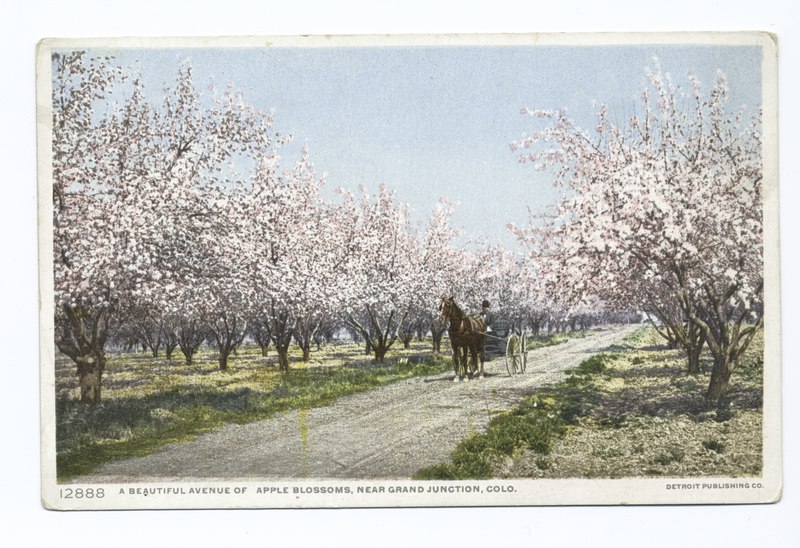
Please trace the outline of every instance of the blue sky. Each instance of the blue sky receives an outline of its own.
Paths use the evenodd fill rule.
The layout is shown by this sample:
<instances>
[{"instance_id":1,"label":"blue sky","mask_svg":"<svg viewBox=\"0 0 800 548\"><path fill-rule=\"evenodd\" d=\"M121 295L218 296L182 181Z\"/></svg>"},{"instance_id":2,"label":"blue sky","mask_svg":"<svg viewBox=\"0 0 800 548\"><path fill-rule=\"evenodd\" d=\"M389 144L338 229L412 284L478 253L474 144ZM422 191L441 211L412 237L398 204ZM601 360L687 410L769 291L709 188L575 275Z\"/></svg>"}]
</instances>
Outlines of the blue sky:
<instances>
[{"instance_id":1,"label":"blue sky","mask_svg":"<svg viewBox=\"0 0 800 548\"><path fill-rule=\"evenodd\" d=\"M381 182L396 190L400 200L409 203L418 221L426 219L439 195L460 201L454 220L467 236L514 244L505 227L508 222L525 223L529 207L537 211L556 200L558 191L552 187L548 176L518 163L508 144L534 128L534 119L519 114L522 107L551 109L565 107L580 126L593 127L596 102L608 105L612 117L622 121L631 114L645 84L645 70L657 55L664 71L671 73L674 83L688 88L687 73L696 73L707 90L718 68L728 76L732 108L761 106L760 48L736 46L540 46L340 48L187 49L131 49L96 52L115 55L120 63L138 69L152 99L173 82L178 66L191 62L197 86L203 89L212 81L222 88L230 82L244 93L246 101L266 110L275 109L275 128L296 138L283 154L287 167L296 159L300 146L307 144L318 170L328 172L329 188L366 186L373 191Z\"/></svg>"}]
</instances>

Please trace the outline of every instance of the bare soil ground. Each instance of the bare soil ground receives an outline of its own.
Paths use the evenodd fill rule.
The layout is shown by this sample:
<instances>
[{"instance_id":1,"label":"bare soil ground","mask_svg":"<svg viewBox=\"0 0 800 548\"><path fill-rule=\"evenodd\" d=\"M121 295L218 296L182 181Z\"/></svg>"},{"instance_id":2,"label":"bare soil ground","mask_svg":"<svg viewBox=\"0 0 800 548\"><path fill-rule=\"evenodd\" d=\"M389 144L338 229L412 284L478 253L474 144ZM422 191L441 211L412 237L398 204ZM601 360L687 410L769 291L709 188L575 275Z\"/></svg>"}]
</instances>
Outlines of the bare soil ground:
<instances>
[{"instance_id":1,"label":"bare soil ground","mask_svg":"<svg viewBox=\"0 0 800 548\"><path fill-rule=\"evenodd\" d=\"M613 345L635 330L635 325L591 331L586 337L529 352L527 373L516 377L507 376L502 357L486 363L486 379L455 383L452 374L413 378L369 391L341 398L332 405L283 413L268 419L241 425L229 424L216 431L196 437L193 441L165 446L151 455L103 464L90 475L73 478L75 482L187 481L198 479L364 478L369 479L409 478L420 468L447 460L458 442L473 432L482 432L493 415L511 408L538 387L561 380L565 370L575 367L586 358Z\"/></svg>"}]
</instances>

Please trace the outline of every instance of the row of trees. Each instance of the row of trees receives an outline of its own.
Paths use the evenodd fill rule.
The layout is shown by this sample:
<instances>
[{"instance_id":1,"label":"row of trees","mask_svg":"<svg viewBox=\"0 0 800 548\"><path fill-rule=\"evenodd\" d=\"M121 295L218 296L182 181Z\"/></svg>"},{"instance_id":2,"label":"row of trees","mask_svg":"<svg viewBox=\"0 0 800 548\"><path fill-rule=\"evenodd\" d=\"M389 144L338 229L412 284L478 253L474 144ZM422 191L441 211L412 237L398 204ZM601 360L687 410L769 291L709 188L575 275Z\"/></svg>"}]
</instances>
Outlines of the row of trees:
<instances>
[{"instance_id":1,"label":"row of trees","mask_svg":"<svg viewBox=\"0 0 800 548\"><path fill-rule=\"evenodd\" d=\"M290 168L283 168L279 150L290 138L275 131L271 117L250 106L233 89L203 95L195 88L190 67L181 70L159 103L149 102L140 82L110 58L90 58L79 52L53 55L53 200L56 345L76 363L82 400L99 401L108 341L144 344L156 355L162 347L169 358L178 348L189 365L203 342L209 341L218 351L220 369L227 369L229 357L248 335L264 349L274 346L281 371L289 370L289 345L298 344L307 360L312 346L342 327L350 331L379 362L399 339L407 344L415 334L431 332L435 351L439 351L445 328L436 317L439 298L446 293L472 309L486 297L518 327L566 329L569 312L543 299L532 263L498 247L458 243L458 233L450 224L455 205L444 198L437 203L426 226L414 226L408 209L384 186L376 192L339 190L335 197L324 194L325 176L317 174L306 149ZM571 328L587 324L585 315L573 317Z\"/></svg>"},{"instance_id":2,"label":"row of trees","mask_svg":"<svg viewBox=\"0 0 800 548\"><path fill-rule=\"evenodd\" d=\"M538 169L553 171L556 184L564 188L563 197L548 220L537 219L525 228L512 227L540 266L549 286L570 290L569 300L576 302L590 295L616 307L631 307L645 311L668 342L686 350L688 373L698 373L701 350L706 346L714 358L707 399L718 403L741 356L763 324L762 136L760 110L747 119L744 111L726 111L728 92L726 79L721 73L707 95L696 78L690 77L690 90L684 93L659 69L651 73L638 106L623 125L614 124L605 107L599 109L596 127L591 131L578 128L565 111L522 110L527 113L548 123L510 146L520 152L519 162L533 162Z\"/></svg>"},{"instance_id":3,"label":"row of trees","mask_svg":"<svg viewBox=\"0 0 800 548\"><path fill-rule=\"evenodd\" d=\"M312 347L340 328L351 332L379 362L394 344L428 331L438 352L445 329L435 316L439 297L450 294L471 309L488 297L497 313L511 320L514 330L577 329L608 318L616 311L643 310L670 343L685 348L689 373L698 373L701 349L708 347L714 361L707 398L716 403L723 396L739 357L763 323L761 112L746 121L743 112L726 112L727 84L721 74L706 97L695 79L685 94L659 71L652 73L639 105L623 127L613 123L603 106L593 131L581 130L563 111L523 110L547 123L512 146L522 161L551 172L564 194L550 216L533 219L529 227L510 227L529 251L523 255L485 244L461 243L451 220L456 204L441 198L425 226L415 227L406 206L385 186L376 192L339 190L335 197L324 193L325 176L317 173L306 151L287 169L279 153L290 138L274 130L272 117L248 105L232 88L200 94L187 67L178 72L174 87L153 103L135 76L109 58L91 58L76 52L53 55L53 191L55 318L57 348L76 362L82 400L99 401L108 338L143 342L155 353L161 345L170 356L178 347L189 364L203 341L211 341L218 351L220 368L248 335L263 348L274 346L282 372L289 368L289 345L298 344L307 360Z\"/></svg>"}]
</instances>

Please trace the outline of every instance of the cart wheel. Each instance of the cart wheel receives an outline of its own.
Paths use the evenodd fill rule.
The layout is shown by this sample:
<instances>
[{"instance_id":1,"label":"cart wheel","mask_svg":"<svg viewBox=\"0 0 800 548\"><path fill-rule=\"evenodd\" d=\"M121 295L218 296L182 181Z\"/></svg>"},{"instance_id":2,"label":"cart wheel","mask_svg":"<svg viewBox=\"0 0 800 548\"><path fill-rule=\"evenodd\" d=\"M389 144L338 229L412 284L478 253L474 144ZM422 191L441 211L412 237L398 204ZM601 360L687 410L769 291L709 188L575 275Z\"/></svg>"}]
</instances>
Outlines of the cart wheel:
<instances>
[{"instance_id":1,"label":"cart wheel","mask_svg":"<svg viewBox=\"0 0 800 548\"><path fill-rule=\"evenodd\" d=\"M527 363L527 335L523 332L521 342L521 372L525 374Z\"/></svg>"},{"instance_id":2,"label":"cart wheel","mask_svg":"<svg viewBox=\"0 0 800 548\"><path fill-rule=\"evenodd\" d=\"M516 373L516 369L514 361L514 356L513 354L516 341L516 335L513 334L508 337L506 346L506 350L504 358L507 371L510 376L514 376Z\"/></svg>"},{"instance_id":3,"label":"cart wheel","mask_svg":"<svg viewBox=\"0 0 800 548\"><path fill-rule=\"evenodd\" d=\"M522 339L517 334L513 334L508 337L505 357L506 367L510 377L524 372L523 356L526 354L521 350L524 348Z\"/></svg>"}]
</instances>

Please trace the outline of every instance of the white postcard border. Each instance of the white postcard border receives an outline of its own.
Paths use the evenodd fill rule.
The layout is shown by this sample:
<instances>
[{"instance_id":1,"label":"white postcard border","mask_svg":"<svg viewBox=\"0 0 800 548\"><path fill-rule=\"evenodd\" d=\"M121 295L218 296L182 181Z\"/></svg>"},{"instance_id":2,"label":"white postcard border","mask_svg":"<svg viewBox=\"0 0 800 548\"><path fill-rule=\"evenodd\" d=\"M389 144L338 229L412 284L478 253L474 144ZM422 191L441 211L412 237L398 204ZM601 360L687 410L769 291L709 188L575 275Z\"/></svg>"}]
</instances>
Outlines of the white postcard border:
<instances>
[{"instance_id":1,"label":"white postcard border","mask_svg":"<svg viewBox=\"0 0 800 548\"><path fill-rule=\"evenodd\" d=\"M494 34L304 36L176 38L124 38L44 39L37 47L37 137L39 242L41 429L41 497L45 508L61 510L187 508L327 508L560 505L692 504L771 503L779 500L782 492L781 359L778 177L777 51L776 36L763 32L672 32L660 33ZM582 46L640 44L754 45L763 47L762 66L764 194L765 344L763 454L763 476L756 478L689 477L685 478L525 480L409 481L315 480L291 481L254 479L216 481L176 482L169 479L115 484L60 484L56 482L53 273L52 249L52 130L50 57L52 50L62 48L124 48L209 47L232 48L275 47L321 47L545 45Z\"/></svg>"}]
</instances>

